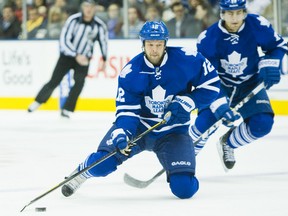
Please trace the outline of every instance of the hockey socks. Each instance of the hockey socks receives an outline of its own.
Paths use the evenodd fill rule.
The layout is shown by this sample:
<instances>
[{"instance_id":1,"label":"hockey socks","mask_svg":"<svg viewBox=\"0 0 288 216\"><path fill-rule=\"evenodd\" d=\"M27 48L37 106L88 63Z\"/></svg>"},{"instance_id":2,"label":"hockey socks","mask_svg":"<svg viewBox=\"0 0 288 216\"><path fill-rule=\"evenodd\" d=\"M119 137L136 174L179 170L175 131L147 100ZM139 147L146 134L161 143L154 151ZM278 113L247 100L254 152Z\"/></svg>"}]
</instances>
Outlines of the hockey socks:
<instances>
[{"instance_id":1,"label":"hockey socks","mask_svg":"<svg viewBox=\"0 0 288 216\"><path fill-rule=\"evenodd\" d=\"M197 128L195 125L192 125L189 130L189 133L193 141L195 151L195 155L196 157L201 150L202 150L208 139L210 135L214 133L217 129L216 127L215 130L212 131L209 135L205 137L201 137L202 135L202 134Z\"/></svg>"},{"instance_id":2,"label":"hockey socks","mask_svg":"<svg viewBox=\"0 0 288 216\"><path fill-rule=\"evenodd\" d=\"M116 157L110 157L96 166L85 172L84 174L87 178L92 177L102 177L106 176L117 169L118 162ZM84 162L79 165L79 170L81 170L89 166L95 162L96 161L100 159L108 153L104 151L98 151L100 152L93 153L87 157L87 158Z\"/></svg>"},{"instance_id":3,"label":"hockey socks","mask_svg":"<svg viewBox=\"0 0 288 216\"><path fill-rule=\"evenodd\" d=\"M273 124L273 115L266 113L261 113L251 117L247 122L243 122L237 127L233 130L227 141L228 145L233 148L237 148L248 144L266 135L271 131Z\"/></svg>"}]
</instances>

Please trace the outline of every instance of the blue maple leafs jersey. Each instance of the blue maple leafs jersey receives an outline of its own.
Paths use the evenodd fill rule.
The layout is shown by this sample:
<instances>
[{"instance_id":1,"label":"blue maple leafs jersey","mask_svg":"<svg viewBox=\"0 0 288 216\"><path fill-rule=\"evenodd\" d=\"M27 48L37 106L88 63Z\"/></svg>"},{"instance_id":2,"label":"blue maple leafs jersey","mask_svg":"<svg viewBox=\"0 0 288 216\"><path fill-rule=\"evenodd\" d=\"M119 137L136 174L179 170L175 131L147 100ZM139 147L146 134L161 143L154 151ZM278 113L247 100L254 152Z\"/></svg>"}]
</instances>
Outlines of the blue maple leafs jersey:
<instances>
[{"instance_id":1,"label":"blue maple leafs jersey","mask_svg":"<svg viewBox=\"0 0 288 216\"><path fill-rule=\"evenodd\" d=\"M165 110L175 96L189 94L197 108L206 106L213 102L219 93L220 81L215 69L205 57L189 48L173 47L166 47L166 52L164 55L161 65L157 67L153 66L146 58L144 53L140 53L129 62L126 65L119 74L118 83L118 89L116 101L116 126L128 131L135 136L137 126L141 124L148 128L162 120ZM154 131L154 133L159 133L163 132L167 133L177 127L183 127L186 131L190 123L188 121L186 125L165 125Z\"/></svg>"},{"instance_id":2,"label":"blue maple leafs jersey","mask_svg":"<svg viewBox=\"0 0 288 216\"><path fill-rule=\"evenodd\" d=\"M287 44L280 35L276 34L268 20L261 16L252 14L248 14L243 25L241 27L237 33L230 33L222 26L222 22L221 20L210 27L199 35L197 44L197 48L217 69L222 82L224 85L229 86L249 85L249 83L255 81L252 79L257 79L258 67L258 63L260 59L258 48L260 47L267 57L282 60L284 54L288 51Z\"/></svg>"}]
</instances>

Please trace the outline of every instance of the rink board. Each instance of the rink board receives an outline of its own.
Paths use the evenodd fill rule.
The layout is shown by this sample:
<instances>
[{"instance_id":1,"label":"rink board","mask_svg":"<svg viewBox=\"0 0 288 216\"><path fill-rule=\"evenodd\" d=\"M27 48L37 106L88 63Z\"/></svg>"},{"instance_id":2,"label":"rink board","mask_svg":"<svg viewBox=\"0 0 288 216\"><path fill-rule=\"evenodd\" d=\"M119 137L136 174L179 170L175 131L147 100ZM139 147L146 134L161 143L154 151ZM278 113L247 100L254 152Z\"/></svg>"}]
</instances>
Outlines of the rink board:
<instances>
[{"instance_id":1,"label":"rink board","mask_svg":"<svg viewBox=\"0 0 288 216\"><path fill-rule=\"evenodd\" d=\"M45 41L0 41L1 50L0 51L0 109L26 109L33 100L39 90L50 78L56 63L59 56L58 46L58 42L53 40ZM115 98L117 86L117 78L120 71L127 62L141 51L141 44L140 40L109 40L109 53L106 71L101 71L98 67L99 63L102 59L100 53L98 44L95 45L95 52L93 56L84 88L77 104L76 110L99 111L115 111ZM268 92L271 99L272 105L276 114L288 115L288 75L283 75L280 83ZM44 110L55 110L59 109L59 102L60 88L56 88L48 102L40 108ZM167 44L171 46L186 46L196 48L196 39L171 39ZM287 73L288 63L286 55L282 69ZM66 86L64 82L62 90ZM73 70L70 74L73 75Z\"/></svg>"}]
</instances>

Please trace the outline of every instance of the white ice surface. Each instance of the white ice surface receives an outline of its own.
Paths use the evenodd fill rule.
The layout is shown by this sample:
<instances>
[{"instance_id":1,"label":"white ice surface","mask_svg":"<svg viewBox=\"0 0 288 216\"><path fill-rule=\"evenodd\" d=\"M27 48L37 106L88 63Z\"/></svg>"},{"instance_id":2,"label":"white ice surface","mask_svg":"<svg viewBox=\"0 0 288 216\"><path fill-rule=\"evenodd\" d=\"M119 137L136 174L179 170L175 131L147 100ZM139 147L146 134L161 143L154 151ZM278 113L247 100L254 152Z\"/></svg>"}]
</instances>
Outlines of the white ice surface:
<instances>
[{"instance_id":1,"label":"white ice surface","mask_svg":"<svg viewBox=\"0 0 288 216\"><path fill-rule=\"evenodd\" d=\"M95 150L99 142L110 126L114 118L114 113L108 112L75 112L70 120L61 119L58 112L39 111L29 114L24 111L2 111L0 113L0 216L31 216L35 215L56 216L62 215L75 216L93 215L98 216L139 216L143 215L147 216L180 216L184 215L199 216L288 216L288 117L276 116L274 128L268 136L250 145L236 150L236 165L229 173L225 173L220 162L215 144L219 136L225 132L226 128L220 128L218 132L212 136L205 148L197 157L197 175L200 182L200 188L198 192L192 199L182 200L175 198L171 193L164 174L148 187L144 189L139 189L128 186L123 182L123 174L126 172L139 179L146 180L150 178L162 168L152 152L145 152L129 160L119 167L117 171L104 178L94 178L89 180L70 198L63 197L59 188L30 205L20 214L20 210L29 202L57 185L89 154ZM47 207L47 212L35 212L35 207Z\"/></svg>"}]
</instances>

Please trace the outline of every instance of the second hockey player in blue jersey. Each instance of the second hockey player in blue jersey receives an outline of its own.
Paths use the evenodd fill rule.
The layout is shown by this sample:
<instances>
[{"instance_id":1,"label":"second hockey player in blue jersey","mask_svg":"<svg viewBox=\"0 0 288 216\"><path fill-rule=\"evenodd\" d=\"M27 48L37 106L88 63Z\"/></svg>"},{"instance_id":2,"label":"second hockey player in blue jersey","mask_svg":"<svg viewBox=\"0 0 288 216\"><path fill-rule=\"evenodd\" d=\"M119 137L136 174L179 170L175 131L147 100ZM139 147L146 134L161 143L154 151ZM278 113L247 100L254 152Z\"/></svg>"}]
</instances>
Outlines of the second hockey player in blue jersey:
<instances>
[{"instance_id":1,"label":"second hockey player in blue jersey","mask_svg":"<svg viewBox=\"0 0 288 216\"><path fill-rule=\"evenodd\" d=\"M267 89L279 82L281 73L283 56L287 50L287 44L280 35L275 32L270 24L264 17L246 13L246 0L220 0L220 11L221 20L210 27L199 35L198 39L197 48L215 67L218 71L221 82L221 90L217 100L208 107L204 109L199 110L198 116L190 131L193 139L198 140L201 135L217 121L222 118L224 119L223 124L231 126L234 121L240 118L239 114L233 112L230 108L235 106L255 88L263 81ZM235 163L234 149L244 146L268 134L272 128L274 114L267 94L265 88L238 110L244 121L238 126L231 129L221 138L218 144L220 154L225 170L232 169ZM196 154L202 149L208 138L200 140L195 149ZM258 47L262 49L264 56L260 56L258 52Z\"/></svg>"},{"instance_id":2,"label":"second hockey player in blue jersey","mask_svg":"<svg viewBox=\"0 0 288 216\"><path fill-rule=\"evenodd\" d=\"M217 72L210 62L199 53L187 48L173 47L166 47L169 34L164 22L146 22L139 33L143 46L143 52L132 59L122 70L119 76L116 103L116 120L101 142L96 152L89 155L85 161L79 165L74 173L84 169L108 153L118 149L117 154L109 158L98 165L79 175L62 187L62 193L66 196L72 195L87 178L105 176L116 170L118 165L145 150L153 151L166 172L170 188L173 194L181 199L190 198L198 191L199 184L195 174L195 154L192 140L188 133L190 122L190 112L197 108L205 107L215 100L219 92L220 82ZM163 115L171 111L171 118L167 123L155 129L137 141L136 145L132 147L126 143L162 120Z\"/></svg>"}]
</instances>

